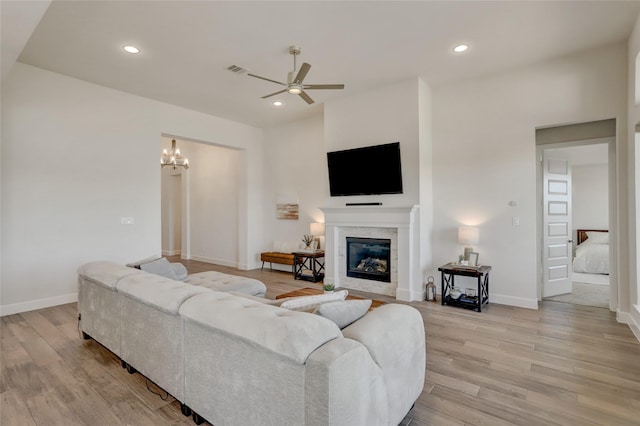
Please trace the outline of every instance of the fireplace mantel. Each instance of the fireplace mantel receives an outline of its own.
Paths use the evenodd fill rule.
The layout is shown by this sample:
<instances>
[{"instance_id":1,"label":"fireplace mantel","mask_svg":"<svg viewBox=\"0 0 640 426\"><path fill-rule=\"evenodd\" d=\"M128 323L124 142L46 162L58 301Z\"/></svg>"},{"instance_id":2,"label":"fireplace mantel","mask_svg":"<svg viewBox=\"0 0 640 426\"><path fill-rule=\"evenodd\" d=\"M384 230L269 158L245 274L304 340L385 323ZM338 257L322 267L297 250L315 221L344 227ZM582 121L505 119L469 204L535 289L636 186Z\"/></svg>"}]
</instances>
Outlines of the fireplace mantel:
<instances>
[{"instance_id":1,"label":"fireplace mantel","mask_svg":"<svg viewBox=\"0 0 640 426\"><path fill-rule=\"evenodd\" d=\"M390 288L377 289L374 283L369 289L358 286L352 288L384 294L394 295L399 300L407 301L418 300L424 300L424 290L422 286L419 259L419 248L417 218L419 206L372 206L326 207L321 209L325 215L325 283L332 283L338 287L346 287L353 286L346 277L341 274L342 264L345 263L344 254L346 243L344 230L360 230L368 235L375 235L376 229L385 234L393 232L396 257L392 273L392 284Z\"/></svg>"}]
</instances>

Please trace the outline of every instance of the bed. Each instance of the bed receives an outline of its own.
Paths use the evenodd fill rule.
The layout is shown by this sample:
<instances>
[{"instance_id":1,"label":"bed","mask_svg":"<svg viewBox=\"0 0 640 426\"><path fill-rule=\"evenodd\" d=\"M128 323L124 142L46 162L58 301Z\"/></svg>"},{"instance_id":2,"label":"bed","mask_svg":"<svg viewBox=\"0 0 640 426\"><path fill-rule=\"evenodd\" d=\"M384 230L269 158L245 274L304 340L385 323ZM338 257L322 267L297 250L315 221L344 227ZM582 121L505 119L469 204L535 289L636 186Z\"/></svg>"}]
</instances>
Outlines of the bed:
<instances>
[{"instance_id":1,"label":"bed","mask_svg":"<svg viewBox=\"0 0 640 426\"><path fill-rule=\"evenodd\" d=\"M609 274L609 237L608 230L591 230L577 229L577 241L578 245L576 249L576 254L573 263L573 272L596 274Z\"/></svg>"}]
</instances>

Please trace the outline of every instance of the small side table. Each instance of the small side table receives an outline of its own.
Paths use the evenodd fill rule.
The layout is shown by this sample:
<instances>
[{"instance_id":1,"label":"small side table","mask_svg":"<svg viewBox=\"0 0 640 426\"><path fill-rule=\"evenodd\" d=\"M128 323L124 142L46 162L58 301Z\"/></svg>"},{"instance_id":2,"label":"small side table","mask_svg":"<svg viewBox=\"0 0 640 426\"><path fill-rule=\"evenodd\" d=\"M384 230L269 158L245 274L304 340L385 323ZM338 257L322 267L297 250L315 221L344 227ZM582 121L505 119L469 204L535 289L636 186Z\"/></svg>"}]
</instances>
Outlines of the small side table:
<instances>
[{"instance_id":1,"label":"small side table","mask_svg":"<svg viewBox=\"0 0 640 426\"><path fill-rule=\"evenodd\" d=\"M441 301L442 305L448 305L472 309L478 312L482 312L482 306L489 303L489 273L491 270L491 266L483 265L476 267L470 267L450 263L437 268L441 273ZM477 278L477 284L476 295L472 297L464 295L457 299L451 298L451 291L455 286L455 276L465 276Z\"/></svg>"},{"instance_id":2,"label":"small side table","mask_svg":"<svg viewBox=\"0 0 640 426\"><path fill-rule=\"evenodd\" d=\"M294 258L293 272L295 281L299 279L314 282L321 281L324 277L324 257L325 255L324 250L319 250L312 252L293 252Z\"/></svg>"}]
</instances>

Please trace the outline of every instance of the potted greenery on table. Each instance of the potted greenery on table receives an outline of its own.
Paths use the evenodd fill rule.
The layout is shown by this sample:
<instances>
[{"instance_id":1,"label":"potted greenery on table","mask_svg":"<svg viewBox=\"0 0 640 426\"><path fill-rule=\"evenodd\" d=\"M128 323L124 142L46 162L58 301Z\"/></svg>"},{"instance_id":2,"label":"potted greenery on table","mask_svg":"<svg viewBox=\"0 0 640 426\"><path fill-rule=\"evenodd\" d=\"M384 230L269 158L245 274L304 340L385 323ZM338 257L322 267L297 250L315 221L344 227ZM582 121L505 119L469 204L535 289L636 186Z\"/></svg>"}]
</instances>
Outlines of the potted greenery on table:
<instances>
[{"instance_id":1,"label":"potted greenery on table","mask_svg":"<svg viewBox=\"0 0 640 426\"><path fill-rule=\"evenodd\" d=\"M323 284L323 287L324 293L333 293L335 290L335 285L333 284Z\"/></svg>"}]
</instances>

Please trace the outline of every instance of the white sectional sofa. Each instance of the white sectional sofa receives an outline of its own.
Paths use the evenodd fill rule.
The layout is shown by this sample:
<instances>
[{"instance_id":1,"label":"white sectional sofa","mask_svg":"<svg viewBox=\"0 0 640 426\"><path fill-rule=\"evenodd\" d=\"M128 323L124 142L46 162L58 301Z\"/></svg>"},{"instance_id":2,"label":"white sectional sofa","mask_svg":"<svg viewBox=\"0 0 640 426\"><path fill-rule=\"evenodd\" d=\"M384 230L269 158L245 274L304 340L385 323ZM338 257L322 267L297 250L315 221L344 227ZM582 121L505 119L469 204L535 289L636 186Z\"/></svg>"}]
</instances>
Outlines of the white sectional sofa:
<instances>
[{"instance_id":1,"label":"white sectional sofa","mask_svg":"<svg viewBox=\"0 0 640 426\"><path fill-rule=\"evenodd\" d=\"M383 305L341 330L329 319L311 313L292 311L266 303L254 296L244 297L178 281L108 262L92 262L79 268L79 309L82 331L116 354L131 373L138 370L180 401L183 414L193 414L194 421L199 424L205 419L214 425L398 425L423 390L426 361L424 324L421 315L412 307L396 304Z\"/></svg>"}]
</instances>

